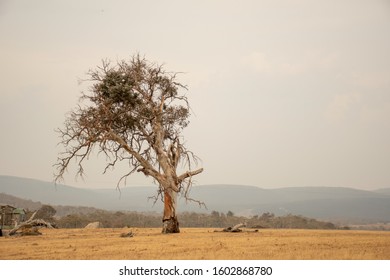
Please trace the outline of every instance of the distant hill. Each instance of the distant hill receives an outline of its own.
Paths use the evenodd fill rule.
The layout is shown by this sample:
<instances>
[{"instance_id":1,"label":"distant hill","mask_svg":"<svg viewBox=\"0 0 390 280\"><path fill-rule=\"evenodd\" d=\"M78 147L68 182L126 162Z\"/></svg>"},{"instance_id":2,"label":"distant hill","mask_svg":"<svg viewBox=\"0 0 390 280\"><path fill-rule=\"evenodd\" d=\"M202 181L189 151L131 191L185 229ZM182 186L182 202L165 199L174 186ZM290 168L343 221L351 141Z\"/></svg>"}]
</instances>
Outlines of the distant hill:
<instances>
[{"instance_id":1,"label":"distant hill","mask_svg":"<svg viewBox=\"0 0 390 280\"><path fill-rule=\"evenodd\" d=\"M10 195L4 193L0 193L0 204L5 204L13 206L19 208L23 208L29 211L35 211L41 208L44 204L30 200L20 198ZM87 214L95 212L101 210L96 208L91 207L75 206L61 206L50 204L55 208L56 212L56 216L60 217L65 216L71 214Z\"/></svg>"},{"instance_id":2,"label":"distant hill","mask_svg":"<svg viewBox=\"0 0 390 280\"><path fill-rule=\"evenodd\" d=\"M4 204L13 206L19 208L23 208L30 211L34 211L37 210L42 207L42 203L24 199L16 197L15 196L3 193L0 192L0 204Z\"/></svg>"},{"instance_id":3,"label":"distant hill","mask_svg":"<svg viewBox=\"0 0 390 280\"><path fill-rule=\"evenodd\" d=\"M77 206L94 207L109 210L127 210L150 211L153 204L152 200L148 202L147 198L155 194L155 188L151 187L140 187L124 188L119 191L114 187L110 189L84 189L48 182L32 179L8 176L0 176L0 193L8 194L25 199L30 199L34 201L38 201L44 204L59 205Z\"/></svg>"},{"instance_id":4,"label":"distant hill","mask_svg":"<svg viewBox=\"0 0 390 280\"><path fill-rule=\"evenodd\" d=\"M206 202L208 197L217 198L212 200L209 208L224 212L227 208L234 212L249 215L261 214L265 212L271 212L277 215L282 215L291 213L319 219L367 221L367 220L378 221L390 221L390 195L384 192L367 191L350 188L332 187L294 187L274 189L263 189L255 187L243 186L202 186L194 189L193 195Z\"/></svg>"},{"instance_id":5,"label":"distant hill","mask_svg":"<svg viewBox=\"0 0 390 280\"><path fill-rule=\"evenodd\" d=\"M250 186L226 185L206 185L202 186L194 186L191 191L191 197L206 203L207 209L201 208L195 203L187 202L183 199L179 199L179 211L211 212L213 210L225 213L231 211L238 215L251 216L269 212L279 215L290 214L301 215L318 219L383 222L390 222L390 189L384 189L373 191L367 191L350 188L332 187L294 187L274 189L267 189ZM38 201L44 204L92 207L109 210L122 210L146 212L151 211L162 212L162 204L160 200L154 205L154 199L148 199L156 194L156 187L123 187L120 192L113 187L108 189L83 189L36 180L9 176L0 176L0 192L29 200Z\"/></svg>"},{"instance_id":6,"label":"distant hill","mask_svg":"<svg viewBox=\"0 0 390 280\"><path fill-rule=\"evenodd\" d=\"M385 188L376 190L374 191L381 194L385 194L390 195L390 188Z\"/></svg>"}]
</instances>

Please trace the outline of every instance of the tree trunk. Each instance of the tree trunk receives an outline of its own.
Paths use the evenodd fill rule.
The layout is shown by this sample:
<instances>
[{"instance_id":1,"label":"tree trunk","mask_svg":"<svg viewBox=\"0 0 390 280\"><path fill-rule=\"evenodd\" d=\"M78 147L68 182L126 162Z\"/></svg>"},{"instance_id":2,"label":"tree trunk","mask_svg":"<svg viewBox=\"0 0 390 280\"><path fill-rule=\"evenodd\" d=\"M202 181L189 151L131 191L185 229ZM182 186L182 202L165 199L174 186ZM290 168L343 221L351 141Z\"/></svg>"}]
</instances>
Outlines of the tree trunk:
<instances>
[{"instance_id":1,"label":"tree trunk","mask_svg":"<svg viewBox=\"0 0 390 280\"><path fill-rule=\"evenodd\" d=\"M180 233L179 224L176 214L177 198L177 192L171 188L166 188L164 192L164 205L163 222L163 226L162 233L166 234L171 233Z\"/></svg>"}]
</instances>

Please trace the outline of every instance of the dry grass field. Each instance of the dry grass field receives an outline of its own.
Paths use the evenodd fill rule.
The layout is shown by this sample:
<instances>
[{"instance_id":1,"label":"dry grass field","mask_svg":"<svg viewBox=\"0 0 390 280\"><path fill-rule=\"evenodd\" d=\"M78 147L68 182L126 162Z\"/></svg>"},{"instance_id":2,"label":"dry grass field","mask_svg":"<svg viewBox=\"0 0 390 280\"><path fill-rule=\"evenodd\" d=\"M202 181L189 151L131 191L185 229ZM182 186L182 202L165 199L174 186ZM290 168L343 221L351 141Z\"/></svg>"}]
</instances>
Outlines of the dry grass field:
<instances>
[{"instance_id":1,"label":"dry grass field","mask_svg":"<svg viewBox=\"0 0 390 280\"><path fill-rule=\"evenodd\" d=\"M349 260L390 260L390 232L368 231L308 230L285 230L263 229L256 232L247 230L239 233L214 232L214 229L196 228L184 228L180 234L162 235L159 228L134 228L130 229L41 229L42 235L36 236L30 236L0 237L0 259L6 260L17 259L33 259L44 260L51 259L62 260L66 259L81 260L96 260L105 259L113 260L130 259L155 260L164 259L168 260L175 259L216 260L220 259L233 260L267 259L272 260L290 260L294 259L307 260L336 260L340 259ZM123 238L119 236L130 231L134 232L134 237L128 238Z\"/></svg>"}]
</instances>

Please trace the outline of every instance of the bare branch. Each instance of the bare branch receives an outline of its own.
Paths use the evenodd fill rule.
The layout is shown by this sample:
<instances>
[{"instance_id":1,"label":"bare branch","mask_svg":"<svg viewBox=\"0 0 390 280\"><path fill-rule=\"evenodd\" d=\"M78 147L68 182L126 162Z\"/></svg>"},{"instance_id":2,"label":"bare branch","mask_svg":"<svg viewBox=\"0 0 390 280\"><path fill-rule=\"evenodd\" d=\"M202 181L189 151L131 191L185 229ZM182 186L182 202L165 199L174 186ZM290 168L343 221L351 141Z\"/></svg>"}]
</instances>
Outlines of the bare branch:
<instances>
[{"instance_id":1,"label":"bare branch","mask_svg":"<svg viewBox=\"0 0 390 280\"><path fill-rule=\"evenodd\" d=\"M203 168L200 168L200 169L193 171L188 171L178 177L179 182L180 182L189 177L191 177L201 173L202 171L203 173Z\"/></svg>"}]
</instances>

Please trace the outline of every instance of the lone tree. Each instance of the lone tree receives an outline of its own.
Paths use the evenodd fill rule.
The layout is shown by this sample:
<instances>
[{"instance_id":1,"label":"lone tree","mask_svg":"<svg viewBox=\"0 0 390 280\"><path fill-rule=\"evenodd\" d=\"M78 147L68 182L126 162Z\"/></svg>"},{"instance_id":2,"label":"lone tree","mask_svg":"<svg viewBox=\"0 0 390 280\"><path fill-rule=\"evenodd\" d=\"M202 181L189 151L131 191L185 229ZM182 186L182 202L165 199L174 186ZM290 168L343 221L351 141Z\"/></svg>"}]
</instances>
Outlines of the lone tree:
<instances>
[{"instance_id":1,"label":"lone tree","mask_svg":"<svg viewBox=\"0 0 390 280\"><path fill-rule=\"evenodd\" d=\"M118 184L135 172L141 172L146 176L151 176L158 185L158 194L155 198L162 197L164 202L162 233L180 233L176 211L178 193L182 194L188 199L188 191L192 184L192 177L202 172L202 168L194 170L193 166L197 164L197 157L185 147L181 133L189 122L190 109L187 97L181 92L188 89L176 80L176 74L164 70L162 65L152 63L137 55L126 61L119 61L113 65L110 61L103 61L101 66L89 71L87 80L93 83L88 94L83 93L79 104L67 117L63 129L58 129L61 139L60 143L66 148L59 156L56 165L55 181L61 180L71 162L75 161L78 167L77 175L83 176L84 172L83 164L94 149L107 156L107 163L104 173L109 169L115 167L118 162L129 162L129 172L119 179Z\"/></svg>"}]
</instances>

